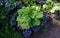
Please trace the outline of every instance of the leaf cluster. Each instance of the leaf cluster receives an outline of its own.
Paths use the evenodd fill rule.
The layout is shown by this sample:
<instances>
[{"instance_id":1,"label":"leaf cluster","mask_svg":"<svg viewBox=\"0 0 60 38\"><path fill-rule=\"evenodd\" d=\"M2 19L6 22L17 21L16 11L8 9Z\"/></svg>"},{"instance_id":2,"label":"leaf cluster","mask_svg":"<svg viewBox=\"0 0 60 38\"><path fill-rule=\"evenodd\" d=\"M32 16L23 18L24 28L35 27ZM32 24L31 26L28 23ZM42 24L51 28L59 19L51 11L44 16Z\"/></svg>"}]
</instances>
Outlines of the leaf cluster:
<instances>
[{"instance_id":1,"label":"leaf cluster","mask_svg":"<svg viewBox=\"0 0 60 38\"><path fill-rule=\"evenodd\" d=\"M18 12L17 20L18 24L18 26L21 26L23 30L24 29L29 29L31 27L35 26L39 26L41 22L40 19L43 18L43 12L41 11L41 7L37 6L32 6L30 7L23 7L23 8L18 10L17 12Z\"/></svg>"}]
</instances>

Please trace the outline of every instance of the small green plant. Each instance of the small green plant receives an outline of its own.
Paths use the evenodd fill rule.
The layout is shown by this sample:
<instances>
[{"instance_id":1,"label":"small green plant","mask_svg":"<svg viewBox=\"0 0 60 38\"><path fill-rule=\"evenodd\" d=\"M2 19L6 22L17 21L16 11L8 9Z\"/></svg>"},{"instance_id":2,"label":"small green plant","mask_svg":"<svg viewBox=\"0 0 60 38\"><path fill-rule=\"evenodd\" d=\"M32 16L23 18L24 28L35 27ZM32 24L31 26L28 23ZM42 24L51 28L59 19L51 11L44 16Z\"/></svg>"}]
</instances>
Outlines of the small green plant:
<instances>
[{"instance_id":1,"label":"small green plant","mask_svg":"<svg viewBox=\"0 0 60 38\"><path fill-rule=\"evenodd\" d=\"M30 7L23 7L23 8L18 10L17 12L18 12L17 20L18 26L21 26L23 30L24 29L29 29L31 27L35 26L39 26L41 22L40 18L41 20L43 17L43 13L41 9L41 7L37 6L32 6Z\"/></svg>"},{"instance_id":2,"label":"small green plant","mask_svg":"<svg viewBox=\"0 0 60 38\"><path fill-rule=\"evenodd\" d=\"M59 13L55 11L60 11L60 2L56 2L58 1L56 0L57 1L47 0L45 4L43 4L43 11L47 11L47 13L52 13L54 17L59 18Z\"/></svg>"},{"instance_id":3,"label":"small green plant","mask_svg":"<svg viewBox=\"0 0 60 38\"><path fill-rule=\"evenodd\" d=\"M43 4L43 9L46 11L48 11L52 9L54 3L50 0L47 0L45 4Z\"/></svg>"},{"instance_id":4,"label":"small green plant","mask_svg":"<svg viewBox=\"0 0 60 38\"><path fill-rule=\"evenodd\" d=\"M54 5L50 11L52 13L57 12L55 11L60 10L60 3L54 3Z\"/></svg>"},{"instance_id":5,"label":"small green plant","mask_svg":"<svg viewBox=\"0 0 60 38\"><path fill-rule=\"evenodd\" d=\"M60 3L58 2L54 2L51 0L47 0L45 4L43 6L43 10L44 8L43 12L44 10L50 12L51 13L55 13L57 11L55 10L60 10Z\"/></svg>"}]
</instances>

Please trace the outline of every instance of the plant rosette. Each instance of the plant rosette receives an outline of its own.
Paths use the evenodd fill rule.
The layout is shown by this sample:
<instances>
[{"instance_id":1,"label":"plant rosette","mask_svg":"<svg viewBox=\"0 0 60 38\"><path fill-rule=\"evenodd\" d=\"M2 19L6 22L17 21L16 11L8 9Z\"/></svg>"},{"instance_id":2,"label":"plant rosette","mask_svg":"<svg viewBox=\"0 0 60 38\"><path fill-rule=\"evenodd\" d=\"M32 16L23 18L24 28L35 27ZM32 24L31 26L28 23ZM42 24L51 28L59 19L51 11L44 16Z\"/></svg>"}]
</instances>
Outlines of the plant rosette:
<instances>
[{"instance_id":1,"label":"plant rosette","mask_svg":"<svg viewBox=\"0 0 60 38\"><path fill-rule=\"evenodd\" d=\"M25 31L27 32L26 30L31 29L31 30L29 30L29 32L28 33L30 33L32 30L31 28L34 28L38 26L40 26L43 19L43 11L42 11L40 6L30 6L30 7L22 7L22 9L20 9L17 11L17 18L16 21L17 21L17 26L22 28L21 28L24 31L23 34L24 34ZM35 30L37 30L35 29ZM34 30L34 29L33 29ZM25 30L25 31L24 31Z\"/></svg>"},{"instance_id":2,"label":"plant rosette","mask_svg":"<svg viewBox=\"0 0 60 38\"><path fill-rule=\"evenodd\" d=\"M39 26L41 22L41 20L39 19L43 18L43 12L41 11L41 7L37 6L32 6L30 7L24 7L21 9L20 9L17 11L18 15L16 20L18 25L18 26L22 27L23 31L25 29L28 29L34 26Z\"/></svg>"}]
</instances>

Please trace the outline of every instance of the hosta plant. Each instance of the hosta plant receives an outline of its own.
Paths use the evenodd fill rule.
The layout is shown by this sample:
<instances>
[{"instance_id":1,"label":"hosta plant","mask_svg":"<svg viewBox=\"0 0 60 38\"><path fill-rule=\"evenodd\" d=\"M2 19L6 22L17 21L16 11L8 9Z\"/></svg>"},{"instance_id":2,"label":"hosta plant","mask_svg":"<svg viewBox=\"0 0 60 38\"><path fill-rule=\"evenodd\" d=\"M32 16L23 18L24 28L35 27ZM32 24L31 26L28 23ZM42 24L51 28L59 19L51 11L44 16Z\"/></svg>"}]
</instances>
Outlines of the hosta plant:
<instances>
[{"instance_id":1,"label":"hosta plant","mask_svg":"<svg viewBox=\"0 0 60 38\"><path fill-rule=\"evenodd\" d=\"M18 14L17 18L17 22L18 26L20 26L24 31L24 29L28 29L34 26L39 26L41 24L41 20L43 17L43 10L42 12L41 7L37 6L33 6L29 7L23 7L23 8L18 10L17 12Z\"/></svg>"}]
</instances>

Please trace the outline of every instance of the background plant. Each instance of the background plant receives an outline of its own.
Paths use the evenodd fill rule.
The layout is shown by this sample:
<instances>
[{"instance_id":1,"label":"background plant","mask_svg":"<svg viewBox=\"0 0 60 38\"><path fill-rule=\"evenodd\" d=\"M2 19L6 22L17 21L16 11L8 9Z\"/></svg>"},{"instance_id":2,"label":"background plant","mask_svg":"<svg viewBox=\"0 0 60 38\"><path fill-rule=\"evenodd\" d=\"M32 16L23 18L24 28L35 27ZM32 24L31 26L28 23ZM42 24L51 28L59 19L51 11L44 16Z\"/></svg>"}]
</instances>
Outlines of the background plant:
<instances>
[{"instance_id":1,"label":"background plant","mask_svg":"<svg viewBox=\"0 0 60 38\"><path fill-rule=\"evenodd\" d=\"M4 5L3 5L1 6L0 7L0 38L22 38L21 34L18 34L15 30L15 29L10 26L8 20L8 15L7 17L6 13L4 9Z\"/></svg>"},{"instance_id":2,"label":"background plant","mask_svg":"<svg viewBox=\"0 0 60 38\"><path fill-rule=\"evenodd\" d=\"M47 0L45 4L43 4L43 11L46 11L48 13L52 13L56 18L56 16L60 16L56 14L60 13L59 12L55 12L59 10L60 10L60 2L53 1L51 0ZM54 13L55 14L53 14L53 13Z\"/></svg>"},{"instance_id":3,"label":"background plant","mask_svg":"<svg viewBox=\"0 0 60 38\"><path fill-rule=\"evenodd\" d=\"M36 5L35 1L37 0L18 0L26 6Z\"/></svg>"}]
</instances>

